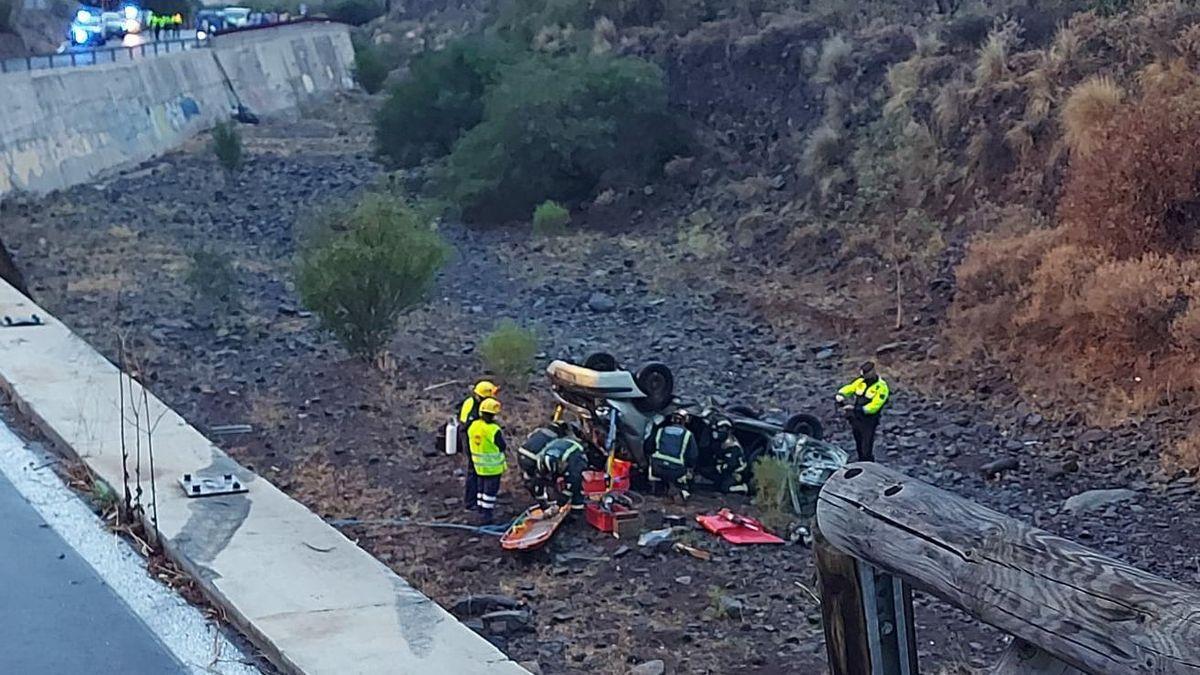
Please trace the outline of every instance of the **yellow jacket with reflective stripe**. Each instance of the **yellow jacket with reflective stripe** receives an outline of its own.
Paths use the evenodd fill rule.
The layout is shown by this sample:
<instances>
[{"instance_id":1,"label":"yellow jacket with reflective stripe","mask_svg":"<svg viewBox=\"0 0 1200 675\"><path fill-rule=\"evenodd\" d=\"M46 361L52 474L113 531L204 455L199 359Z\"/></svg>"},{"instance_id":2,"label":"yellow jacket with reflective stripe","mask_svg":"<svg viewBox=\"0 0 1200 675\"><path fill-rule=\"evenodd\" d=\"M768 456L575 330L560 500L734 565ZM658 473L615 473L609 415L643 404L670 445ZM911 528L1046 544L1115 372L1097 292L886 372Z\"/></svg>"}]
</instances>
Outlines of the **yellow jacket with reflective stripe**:
<instances>
[{"instance_id":1,"label":"yellow jacket with reflective stripe","mask_svg":"<svg viewBox=\"0 0 1200 675\"><path fill-rule=\"evenodd\" d=\"M506 468L504 456L495 438L502 428L493 422L487 422L482 419L475 419L468 428L468 435L472 461L476 474L480 476L494 476L503 474Z\"/></svg>"},{"instance_id":2,"label":"yellow jacket with reflective stripe","mask_svg":"<svg viewBox=\"0 0 1200 675\"><path fill-rule=\"evenodd\" d=\"M888 386L882 377L878 378L874 384L868 386L861 376L850 383L839 389L838 393L844 396L854 396L867 402L861 404L863 412L870 415L878 414L887 401L890 393Z\"/></svg>"}]
</instances>

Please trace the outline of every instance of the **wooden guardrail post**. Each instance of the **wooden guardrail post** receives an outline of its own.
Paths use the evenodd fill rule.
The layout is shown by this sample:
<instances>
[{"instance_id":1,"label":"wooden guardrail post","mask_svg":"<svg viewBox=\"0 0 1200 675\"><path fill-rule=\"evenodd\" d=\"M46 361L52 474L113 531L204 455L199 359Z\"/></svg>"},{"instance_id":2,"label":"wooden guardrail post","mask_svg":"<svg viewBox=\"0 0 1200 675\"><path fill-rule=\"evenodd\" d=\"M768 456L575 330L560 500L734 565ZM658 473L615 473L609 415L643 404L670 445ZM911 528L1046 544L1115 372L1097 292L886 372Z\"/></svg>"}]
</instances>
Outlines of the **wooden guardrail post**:
<instances>
[{"instance_id":1,"label":"wooden guardrail post","mask_svg":"<svg viewBox=\"0 0 1200 675\"><path fill-rule=\"evenodd\" d=\"M904 581L839 551L828 543L818 529L814 547L827 651L832 675L918 675L911 592Z\"/></svg>"},{"instance_id":2,"label":"wooden guardrail post","mask_svg":"<svg viewBox=\"0 0 1200 675\"><path fill-rule=\"evenodd\" d=\"M862 461L839 470L824 484L817 503L817 521L822 535L835 550L904 580L1033 646L1036 652L1024 651L1019 642L1006 656L1025 669L997 670L1003 673L1069 673L1067 666L1098 675L1152 673L1162 675L1200 675L1200 592L1139 569L882 466Z\"/></svg>"}]
</instances>

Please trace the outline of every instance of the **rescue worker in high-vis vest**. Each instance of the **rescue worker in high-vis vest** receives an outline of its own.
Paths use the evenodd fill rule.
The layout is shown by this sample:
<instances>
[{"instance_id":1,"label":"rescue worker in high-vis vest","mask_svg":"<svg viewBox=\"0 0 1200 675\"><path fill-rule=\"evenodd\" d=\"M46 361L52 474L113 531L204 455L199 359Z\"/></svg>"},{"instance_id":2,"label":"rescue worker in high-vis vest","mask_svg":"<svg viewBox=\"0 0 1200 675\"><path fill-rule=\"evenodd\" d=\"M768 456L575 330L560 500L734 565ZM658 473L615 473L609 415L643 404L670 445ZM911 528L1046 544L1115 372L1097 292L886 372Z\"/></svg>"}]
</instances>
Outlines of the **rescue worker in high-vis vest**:
<instances>
[{"instance_id":1,"label":"rescue worker in high-vis vest","mask_svg":"<svg viewBox=\"0 0 1200 675\"><path fill-rule=\"evenodd\" d=\"M501 403L495 398L487 398L478 404L479 416L469 425L468 432L470 453L477 484L477 495L481 523L486 524L493 522L501 477L506 468L505 453L507 449L500 425L495 421L501 409Z\"/></svg>"},{"instance_id":2,"label":"rescue worker in high-vis vest","mask_svg":"<svg viewBox=\"0 0 1200 675\"><path fill-rule=\"evenodd\" d=\"M888 400L890 392L887 384L877 373L873 362L868 361L862 364L857 378L840 389L834 399L846 415L854 436L859 461L874 461L873 445L880 415Z\"/></svg>"},{"instance_id":3,"label":"rescue worker in high-vis vest","mask_svg":"<svg viewBox=\"0 0 1200 675\"><path fill-rule=\"evenodd\" d=\"M687 429L687 412L678 409L670 415L665 424L658 429L654 439L654 451L650 458L649 477L652 483L660 484L669 489L670 484L678 486L684 499L690 498L692 471L698 459L698 445L691 431Z\"/></svg>"},{"instance_id":4,"label":"rescue worker in high-vis vest","mask_svg":"<svg viewBox=\"0 0 1200 675\"><path fill-rule=\"evenodd\" d=\"M475 384L471 394L460 405L457 417L458 421L458 430L457 447L465 458L465 467L464 508L470 510L478 509L478 487L469 448L468 428L479 416L479 405L484 399L497 397L499 389L495 384L487 380L481 380Z\"/></svg>"}]
</instances>

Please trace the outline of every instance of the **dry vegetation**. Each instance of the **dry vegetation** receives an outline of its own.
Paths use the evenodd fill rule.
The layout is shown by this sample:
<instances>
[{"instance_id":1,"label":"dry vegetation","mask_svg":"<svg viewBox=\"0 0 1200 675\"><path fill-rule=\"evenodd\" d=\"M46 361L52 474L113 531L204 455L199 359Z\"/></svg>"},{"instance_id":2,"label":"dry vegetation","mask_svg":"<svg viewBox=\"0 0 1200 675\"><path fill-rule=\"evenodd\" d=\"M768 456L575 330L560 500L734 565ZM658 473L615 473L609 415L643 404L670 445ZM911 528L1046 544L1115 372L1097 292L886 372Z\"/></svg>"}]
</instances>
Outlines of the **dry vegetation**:
<instances>
[{"instance_id":1,"label":"dry vegetation","mask_svg":"<svg viewBox=\"0 0 1200 675\"><path fill-rule=\"evenodd\" d=\"M1139 98L1123 105L1121 89L1109 79L1090 79L1072 89L1062 113L1064 134L1072 153L1054 228L1034 227L979 237L972 243L958 272L958 295L951 315L961 349L1021 357L1027 381L1104 392L1100 409L1109 413L1135 412L1157 404L1193 405L1200 362L1200 259L1196 252L1195 225L1200 206L1200 85L1186 68L1153 64L1141 72ZM1200 458L1190 444L1176 458L1195 467Z\"/></svg>"},{"instance_id":2,"label":"dry vegetation","mask_svg":"<svg viewBox=\"0 0 1200 675\"><path fill-rule=\"evenodd\" d=\"M790 157L798 188L789 195L760 167L727 178L722 186L738 213L730 219L732 248L763 245L763 231L783 231L777 245L792 273L826 268L857 289L864 274L876 280L853 297L863 321L901 326L937 301L927 289L934 278L956 276L957 290L942 330L957 360L1012 363L1007 370L1027 391L1060 392L1111 420L1164 403L1191 405L1200 353L1200 260L1193 234L1200 211L1200 9L1188 1L1146 0L1132 3L966 3L949 15L896 2L809 3L803 21L820 14L825 30L804 52L801 75L819 103L811 118L791 129L766 153ZM1200 443L1182 446L1174 459L1200 467ZM715 230L727 216L712 207Z\"/></svg>"}]
</instances>

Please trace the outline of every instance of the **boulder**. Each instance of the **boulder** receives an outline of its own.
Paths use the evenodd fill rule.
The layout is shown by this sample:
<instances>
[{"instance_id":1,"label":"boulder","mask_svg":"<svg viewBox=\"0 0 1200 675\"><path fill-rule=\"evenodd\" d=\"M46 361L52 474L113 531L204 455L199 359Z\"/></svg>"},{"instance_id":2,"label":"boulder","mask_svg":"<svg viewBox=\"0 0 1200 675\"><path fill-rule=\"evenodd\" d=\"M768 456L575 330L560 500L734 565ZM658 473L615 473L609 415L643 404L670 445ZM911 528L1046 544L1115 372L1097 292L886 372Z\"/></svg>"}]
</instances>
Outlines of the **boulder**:
<instances>
[{"instance_id":1,"label":"boulder","mask_svg":"<svg viewBox=\"0 0 1200 675\"><path fill-rule=\"evenodd\" d=\"M629 671L629 675L663 675L666 669L664 661L660 659L657 659L641 663L635 666Z\"/></svg>"},{"instance_id":2,"label":"boulder","mask_svg":"<svg viewBox=\"0 0 1200 675\"><path fill-rule=\"evenodd\" d=\"M1120 487L1119 489L1101 489L1089 490L1071 497L1064 502L1064 510L1077 514L1083 514L1122 502L1134 499L1138 496L1138 492Z\"/></svg>"}]
</instances>

